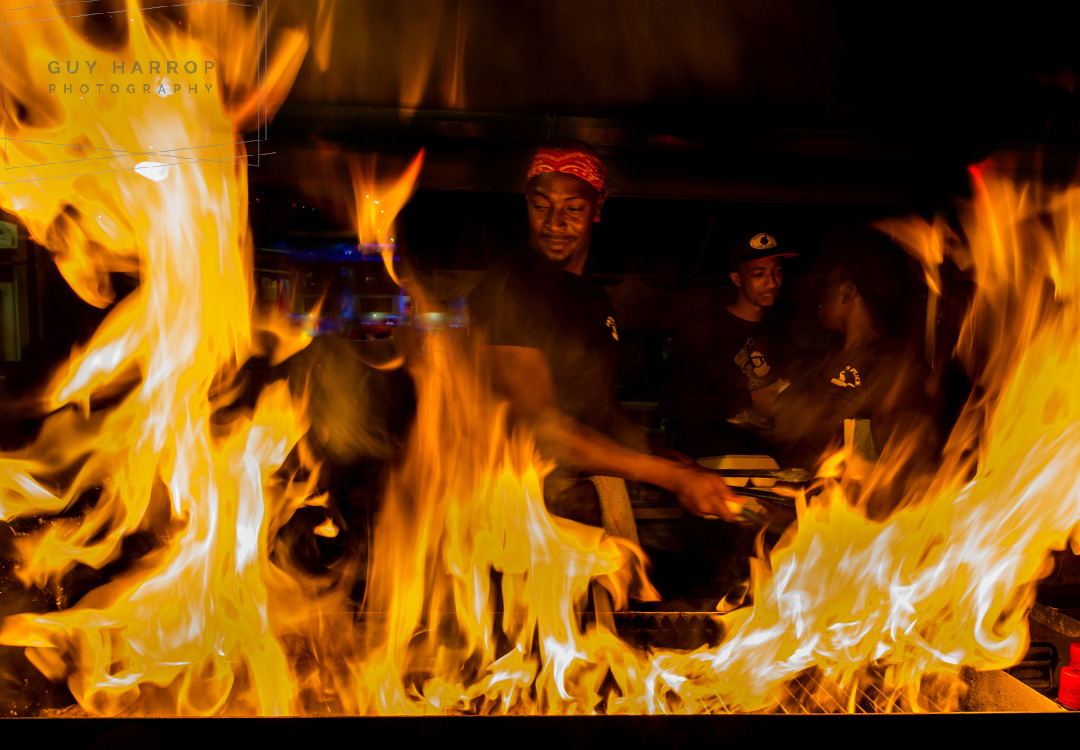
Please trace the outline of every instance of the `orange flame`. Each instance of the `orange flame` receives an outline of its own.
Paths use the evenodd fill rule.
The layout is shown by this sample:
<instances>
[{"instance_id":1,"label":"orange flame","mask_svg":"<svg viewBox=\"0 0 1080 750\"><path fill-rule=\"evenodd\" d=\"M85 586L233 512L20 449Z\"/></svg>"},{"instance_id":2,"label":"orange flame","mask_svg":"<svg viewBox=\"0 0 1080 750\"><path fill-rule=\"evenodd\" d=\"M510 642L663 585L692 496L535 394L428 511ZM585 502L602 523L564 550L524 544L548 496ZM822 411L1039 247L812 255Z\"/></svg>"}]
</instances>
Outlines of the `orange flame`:
<instances>
[{"instance_id":1,"label":"orange flame","mask_svg":"<svg viewBox=\"0 0 1080 750\"><path fill-rule=\"evenodd\" d=\"M770 557L754 565L753 606L721 616L729 631L720 647L689 653L637 653L601 624L583 630L578 620L590 578L623 575L634 550L547 515L539 498L542 469L527 435L502 436L502 415L461 365L451 341L427 346L416 373L420 409L408 459L395 476L376 546L367 611L382 616L366 674L369 696L360 703L377 712L683 713L769 709L792 702L793 686L809 671L821 676L835 710L920 710L949 708L957 694L946 679L964 667L1001 668L1017 662L1027 646L1026 616L1050 552L1078 539L1080 508L1073 473L1080 454L1080 401L1072 396L1080 365L1080 310L1075 305L1080 266L1074 227L1080 212L1080 189L1044 200L975 171L978 198L969 218L967 258L980 284L961 345L994 344L990 368L980 370L983 395L970 403L941 465L904 507L882 522L867 519L864 490L894 482L894 467L879 463L859 485L832 471L820 498L799 501L799 526ZM898 228L934 243L919 257L940 260L947 246L929 225ZM604 696L597 689L609 673L620 688ZM934 683L945 694L941 701L920 692ZM405 673L428 675L409 687ZM498 590L489 575L492 570L502 572ZM501 622L492 603L501 598Z\"/></svg>"},{"instance_id":2,"label":"orange flame","mask_svg":"<svg viewBox=\"0 0 1080 750\"><path fill-rule=\"evenodd\" d=\"M358 236L361 247L373 247L378 249L388 273L396 285L401 286L401 281L393 265L394 247L397 240L394 225L395 219L412 195L423 164L424 150L421 149L397 179L389 183L377 181L375 175L376 159L370 156L366 159L351 154L350 165L354 184L355 216Z\"/></svg>"},{"instance_id":3,"label":"orange flame","mask_svg":"<svg viewBox=\"0 0 1080 750\"><path fill-rule=\"evenodd\" d=\"M892 690L909 695L908 708L920 708L917 694L926 674L956 674L961 666L989 669L1007 667L1021 658L1028 644L1026 618L1038 579L1047 573L1049 552L1080 543L1080 497L1074 474L1080 455L1080 402L1074 393L1080 366L1080 311L1076 294L1080 265L1075 223L1080 215L1080 190L1045 196L1036 188L1018 188L987 166L972 170L977 197L964 222L970 245L957 262L970 261L978 286L957 353L974 368L978 386L925 493L883 523L871 522L841 494L841 484L828 480L826 493L813 503L799 505L799 530L772 554L771 567L757 566L753 608L726 617L731 634L718 649L687 656L663 655L656 662L689 680L677 692L685 706L705 711L718 707L757 710L782 702L785 682L813 667L843 688L856 688L871 664L882 669ZM911 222L905 236L923 238L922 259L942 258L941 226ZM849 689L846 710L854 710L857 692ZM892 467L881 465L874 473L887 478Z\"/></svg>"},{"instance_id":4,"label":"orange flame","mask_svg":"<svg viewBox=\"0 0 1080 750\"><path fill-rule=\"evenodd\" d=\"M591 580L602 578L619 599L630 582L628 560L641 552L621 540L603 537L602 531L548 516L542 501L541 480L550 467L538 459L531 436L519 432L507 436L504 406L496 402L480 374L483 370L462 334L446 328L416 332L408 365L417 390L417 415L403 462L392 475L374 545L365 603L367 658L357 674L357 709L364 712L418 714L457 710L496 711L589 712L599 699L599 687L610 667L605 652L615 649L633 658L609 628L583 626L576 614L586 602ZM422 151L390 188L373 187L374 163L353 171L360 239L388 237L385 228L411 193L421 166ZM420 288L411 288L420 311L434 307ZM422 684L412 685L404 677L408 674L424 674Z\"/></svg>"},{"instance_id":5,"label":"orange flame","mask_svg":"<svg viewBox=\"0 0 1080 750\"><path fill-rule=\"evenodd\" d=\"M376 540L366 606L376 647L367 663L365 710L381 713L430 713L447 711L589 713L600 700L599 688L612 665L641 661L604 626L582 627L579 616L588 595L590 581L602 577L617 599L625 596L631 556L640 553L631 545L593 528L548 516L543 504L541 484L548 467L537 465L532 439L519 433L506 438L503 411L476 375L459 364L463 345L445 339L424 345L425 357L413 368L418 390L417 423L405 462L394 475ZM402 675L421 669L428 677L411 691ZM442 332L428 335L441 338L453 335Z\"/></svg>"},{"instance_id":6,"label":"orange flame","mask_svg":"<svg viewBox=\"0 0 1080 750\"><path fill-rule=\"evenodd\" d=\"M66 680L79 703L93 713L114 714L137 704L145 712L195 714L241 711L276 714L288 712L296 695L288 663L265 609L275 575L265 550L307 488L284 483L276 472L306 428L284 384L265 389L253 411L223 422L220 415L234 393L233 377L251 351L251 246L247 232L245 155L235 124L249 108L243 95L238 111L224 107L220 87L266 95L251 83L262 46L257 22L238 7L215 3L189 6L184 17L189 34L131 6L109 17L120 41L110 56L79 33L82 17L57 18L56 6L8 10L23 22L9 37L8 94L20 105L5 117L9 173L0 200L17 213L34 239L50 247L65 278L89 303L109 304L108 272L138 272L141 286L113 309L91 340L56 374L46 391L47 408L59 409L30 448L0 459L0 518L59 512L96 487L101 494L82 518L58 518L19 542L22 581L47 586L79 563L98 568L121 556L123 539L143 527L156 531L155 548L111 581L61 612L5 618L0 641L26 647L29 658L51 679ZM135 93L125 90L135 61L199 61L189 82L130 79ZM95 60L100 80L60 76L60 93L50 93L47 60ZM286 79L296 69L305 45L293 39L270 67ZM106 391L121 398L116 406L99 410L94 403ZM93 93L65 93L62 85L87 86ZM128 109L122 95L138 100Z\"/></svg>"}]
</instances>

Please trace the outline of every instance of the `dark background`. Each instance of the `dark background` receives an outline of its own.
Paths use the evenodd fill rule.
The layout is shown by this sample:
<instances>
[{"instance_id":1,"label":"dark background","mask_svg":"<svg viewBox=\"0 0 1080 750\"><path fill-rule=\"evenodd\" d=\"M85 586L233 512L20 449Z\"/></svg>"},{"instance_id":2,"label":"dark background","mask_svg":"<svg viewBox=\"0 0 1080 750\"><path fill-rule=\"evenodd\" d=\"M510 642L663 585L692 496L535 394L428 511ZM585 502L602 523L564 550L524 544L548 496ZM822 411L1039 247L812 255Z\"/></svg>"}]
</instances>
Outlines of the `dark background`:
<instances>
[{"instance_id":1,"label":"dark background","mask_svg":"<svg viewBox=\"0 0 1080 750\"><path fill-rule=\"evenodd\" d=\"M992 156L1011 164L1020 178L1066 183L1075 172L1080 120L1074 77L1078 53L1071 33L1080 12L1035 4L1002 13L975 4L778 2L463 2L355 2L343 4L329 25L326 72L312 54L258 148L276 152L251 171L252 219L258 244L310 242L324 230L349 230L350 182L343 155L378 152L387 175L423 146L427 153L419 190L399 220L399 249L426 272L434 294L445 301L464 295L493 258L517 248L525 237L522 178L534 145L552 137L577 137L595 146L608 165L611 197L594 235L589 271L606 285L615 302L624 346L619 397L643 405L642 423L659 426L652 409L666 344L686 314L690 293L721 294L730 291L723 260L734 235L765 228L798 249L776 311L786 319L808 357L825 350L834 339L815 324L819 275L814 262L824 245L858 224L893 215L950 215L968 194L967 166ZM943 367L958 320L945 319L932 360ZM922 295L912 300L913 319L925 309Z\"/></svg>"},{"instance_id":2,"label":"dark background","mask_svg":"<svg viewBox=\"0 0 1080 750\"><path fill-rule=\"evenodd\" d=\"M418 192L399 220L399 249L434 278L437 295L450 298L466 291L482 269L525 237L521 181L533 146L551 137L578 137L596 146L608 165L612 196L596 231L589 271L609 284L631 347L636 331L667 332L676 327L688 287L727 288L722 259L734 234L766 228L800 249L779 304L805 348L818 351L829 342L813 324L817 282L813 262L825 237L862 222L892 215L949 213L967 193L967 165L992 156L1010 161L1020 176L1063 183L1074 175L1080 124L1075 78L1079 53L1074 36L1080 9L1029 2L1002 12L977 3L838 3L816 0L715 3L696 0L619 1L345 0L334 6L283 0L270 5L272 52L280 27L308 28L313 45L286 99L249 149L263 154L249 172L252 223L258 247L307 242L327 231L350 233L351 186L344 156L379 153L382 174L390 174L423 146L427 157ZM102 318L68 292L45 254L32 248L19 261L30 267L31 333L19 362L3 363L7 394L20 394ZM119 34L104 16L92 24L104 41ZM650 385L627 390L627 399L651 400ZM622 380L652 381L654 376L624 369ZM174 8L161 17L172 23L184 13Z\"/></svg>"}]
</instances>

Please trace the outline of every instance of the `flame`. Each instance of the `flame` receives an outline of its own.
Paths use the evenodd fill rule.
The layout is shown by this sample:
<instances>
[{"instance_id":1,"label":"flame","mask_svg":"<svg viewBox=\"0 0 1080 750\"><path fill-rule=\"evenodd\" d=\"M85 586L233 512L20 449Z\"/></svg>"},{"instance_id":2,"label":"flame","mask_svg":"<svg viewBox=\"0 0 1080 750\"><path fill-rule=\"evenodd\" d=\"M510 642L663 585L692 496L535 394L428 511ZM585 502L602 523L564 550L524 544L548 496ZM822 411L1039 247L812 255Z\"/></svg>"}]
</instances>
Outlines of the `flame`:
<instances>
[{"instance_id":1,"label":"flame","mask_svg":"<svg viewBox=\"0 0 1080 750\"><path fill-rule=\"evenodd\" d=\"M385 268L396 285L401 286L401 281L393 265L396 236L393 222L412 195L423 164L424 152L422 148L396 180L389 182L377 182L375 175L376 160L372 155L365 158L352 154L349 162L354 184L355 216L358 238L362 248L376 248L382 257Z\"/></svg>"},{"instance_id":2,"label":"flame","mask_svg":"<svg viewBox=\"0 0 1080 750\"><path fill-rule=\"evenodd\" d=\"M533 713L682 713L805 709L805 701L837 711L946 710L957 705L960 668L1001 669L1021 659L1028 642L1026 618L1051 551L1079 542L1080 502L1074 468L1080 458L1079 405L1072 395L1080 366L1075 217L1080 215L1080 189L1044 198L999 176L989 177L974 169L977 198L967 217L968 248L947 240L944 223L897 225L907 238L923 238L920 256L931 266L952 251L973 270L979 289L964 326L959 353L980 385L953 434L940 465L913 488L902 507L882 522L867 517L868 495L902 479L888 459L918 437L911 434L884 449L885 459L854 481L841 453L822 474L823 494L798 502L799 527L753 569L752 606L720 616L728 632L721 646L690 653L635 651L602 622L582 629L579 618L591 579L624 575L636 549L546 514L539 497L544 469L527 434L505 435L502 414L461 364L461 344L429 339L415 370L420 408L407 460L395 476L377 538L367 606L376 647L367 663L368 696L362 710L384 713L479 712ZM598 686L609 675L619 689L602 693Z\"/></svg>"},{"instance_id":3,"label":"flame","mask_svg":"<svg viewBox=\"0 0 1080 750\"><path fill-rule=\"evenodd\" d=\"M332 519L328 518L326 521L319 525L314 529L314 533L317 535L328 538L333 538L337 536L339 532L337 525L333 523Z\"/></svg>"},{"instance_id":4,"label":"flame","mask_svg":"<svg viewBox=\"0 0 1080 750\"><path fill-rule=\"evenodd\" d=\"M191 34L131 5L109 17L118 45L109 56L81 33L82 15L57 19L56 6L7 10L23 23L8 38L7 82L14 105L5 117L8 175L0 200L18 214L35 240L49 246L64 277L86 301L103 307L111 303L110 272L138 273L140 287L111 309L100 329L53 377L42 399L51 415L37 440L20 453L0 457L0 518L55 514L98 491L82 516L56 518L18 542L20 578L28 585L55 586L78 564L95 568L123 560L123 572L61 611L12 616L3 621L0 641L26 647L28 657L47 677L67 682L79 704L93 713L116 714L137 704L142 712L200 714L239 711L278 714L292 710L296 692L284 650L266 613L272 588L282 588L266 550L306 489L278 471L307 427L285 383L266 388L252 411L234 407L238 367L253 353L251 248L246 215L246 160L237 124L251 112L247 90L257 99L294 72L305 47L291 35L271 66L282 78L254 86L262 43L258 23L237 6L204 4L188 7L183 17ZM136 93L109 94L116 70L100 70L105 93L48 93L47 60L95 60L104 68L114 61L201 61L186 89L165 95ZM133 561L123 542L141 530L151 532L151 550ZM234 111L223 103L222 85L237 94ZM61 76L57 83L81 86L77 76ZM137 167L155 161L153 173Z\"/></svg>"},{"instance_id":5,"label":"flame","mask_svg":"<svg viewBox=\"0 0 1080 750\"><path fill-rule=\"evenodd\" d=\"M718 707L758 710L786 702L792 679L811 673L825 677L841 710L865 709L867 682L876 669L878 708L926 709L918 694L928 678L956 675L963 666L994 670L1017 663L1028 646L1027 618L1038 580L1048 572L1049 552L1080 543L1080 497L1074 471L1080 456L1080 404L1073 392L1080 365L1080 309L1076 295L1080 268L1076 229L1080 208L1080 189L1045 196L1036 186L1018 187L988 164L972 169L975 200L966 213L964 227L970 246L957 250L956 265L971 268L978 287L964 324L957 353L976 381L975 393L953 431L940 466L907 505L883 522L868 521L858 488L842 481L826 480L826 492L811 502L801 501L798 530L755 569L754 607L725 617L731 633L719 648L687 656L663 655L656 662L688 679L678 698L699 711ZM917 256L941 261L946 247L955 247L943 222L912 221L908 226L894 225L908 238L921 238ZM865 486L897 480L893 467L883 462Z\"/></svg>"},{"instance_id":6,"label":"flame","mask_svg":"<svg viewBox=\"0 0 1080 750\"><path fill-rule=\"evenodd\" d=\"M404 464L393 476L376 539L366 604L371 637L377 645L369 658L364 709L381 713L490 712L591 713L600 700L599 688L613 662L641 660L606 627L583 627L580 618L592 580L602 577L617 599L625 595L630 558L641 553L630 544L595 529L547 515L540 488L547 466L538 463L531 438L521 433L506 436L504 413L473 369L459 365L464 345L439 332L431 333L413 373L418 389L417 423ZM427 676L419 686L405 683L404 674L419 672Z\"/></svg>"}]
</instances>

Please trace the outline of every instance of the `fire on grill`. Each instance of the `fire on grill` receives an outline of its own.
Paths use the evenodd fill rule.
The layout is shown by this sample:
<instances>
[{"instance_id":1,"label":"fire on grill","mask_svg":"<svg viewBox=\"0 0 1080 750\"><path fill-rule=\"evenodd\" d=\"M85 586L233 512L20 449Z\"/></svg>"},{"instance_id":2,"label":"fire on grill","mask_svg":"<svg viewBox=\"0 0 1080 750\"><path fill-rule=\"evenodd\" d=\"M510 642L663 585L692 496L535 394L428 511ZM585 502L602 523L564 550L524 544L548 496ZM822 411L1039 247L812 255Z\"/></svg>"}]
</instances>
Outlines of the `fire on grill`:
<instances>
[{"instance_id":1,"label":"fire on grill","mask_svg":"<svg viewBox=\"0 0 1080 750\"><path fill-rule=\"evenodd\" d=\"M378 270L411 302L380 361L360 361L285 314L255 305L244 138L283 98L310 44L299 30L280 35L262 69L264 18L235 5L200 3L165 21L131 4L113 10L128 22L115 43L128 60L215 60L191 72L161 73L155 91L133 107L108 91L47 98L47 84L80 86L75 71L45 65L86 55L90 22L49 17L49 6L14 9L26 22L7 41L7 178L0 186L0 202L52 256L63 278L84 301L108 311L95 333L52 373L37 405L40 430L27 444L0 456L0 510L8 565L0 594L0 668L24 681L20 690L66 697L91 716L515 715L937 712L1051 707L998 672L1021 661L1029 648L1028 616L1054 553L1080 542L1080 402L1074 385L1080 381L1080 191L1020 183L991 160L971 169L973 201L962 209L962 238L942 221L895 219L885 227L922 266L931 295L940 292L942 264L951 263L975 283L955 354L976 385L938 461L916 478L899 475L891 459L917 447L899 437L871 467L841 450L791 498L798 521L753 558L745 605L723 613L631 613L630 595L649 591L645 553L636 542L548 513L541 486L553 467L529 426L513 421L492 388L484 352L436 303L420 272L398 257L393 226L423 170L423 152L399 169L353 163L356 253L379 256ZM366 551L344 541L330 465L341 456L383 459L395 449ZM379 374L396 369L410 379L416 413L398 448L374 413L386 397ZM872 519L866 507L881 488L903 495L891 515ZM114 276L135 274L138 286L115 303ZM279 377L252 377L253 362ZM11 704L40 710L43 699Z\"/></svg>"}]
</instances>

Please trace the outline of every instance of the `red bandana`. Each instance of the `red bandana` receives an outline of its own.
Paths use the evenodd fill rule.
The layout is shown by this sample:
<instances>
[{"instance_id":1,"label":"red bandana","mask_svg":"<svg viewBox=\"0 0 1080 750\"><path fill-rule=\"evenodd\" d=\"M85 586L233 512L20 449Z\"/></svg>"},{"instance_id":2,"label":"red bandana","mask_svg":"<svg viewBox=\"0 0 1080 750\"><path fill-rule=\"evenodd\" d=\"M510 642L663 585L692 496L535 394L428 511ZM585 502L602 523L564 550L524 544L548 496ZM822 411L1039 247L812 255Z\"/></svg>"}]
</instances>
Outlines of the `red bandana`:
<instances>
[{"instance_id":1,"label":"red bandana","mask_svg":"<svg viewBox=\"0 0 1080 750\"><path fill-rule=\"evenodd\" d=\"M580 150L570 149L556 149L541 147L534 156L525 182L540 174L550 172L569 174L579 178L591 185L598 192L597 211L594 221L599 221L599 212L606 198L606 172L602 162L596 156Z\"/></svg>"}]
</instances>

